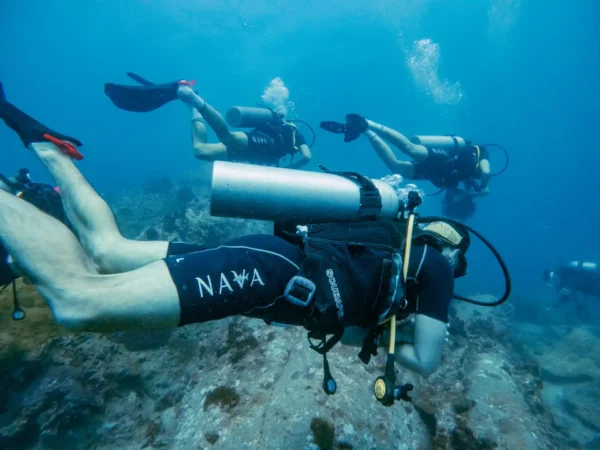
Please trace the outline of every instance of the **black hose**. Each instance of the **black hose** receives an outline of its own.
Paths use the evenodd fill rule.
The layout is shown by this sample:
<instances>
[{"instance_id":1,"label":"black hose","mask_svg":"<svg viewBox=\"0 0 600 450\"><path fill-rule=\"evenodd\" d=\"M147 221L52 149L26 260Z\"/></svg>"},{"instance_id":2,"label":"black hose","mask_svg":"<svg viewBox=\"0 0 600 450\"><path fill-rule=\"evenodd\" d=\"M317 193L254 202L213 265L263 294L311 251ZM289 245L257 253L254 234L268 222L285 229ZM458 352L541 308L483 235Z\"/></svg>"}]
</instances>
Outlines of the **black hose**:
<instances>
[{"instance_id":1,"label":"black hose","mask_svg":"<svg viewBox=\"0 0 600 450\"><path fill-rule=\"evenodd\" d=\"M495 147L500 149L504 154L506 158L506 160L505 164L502 169L497 172L491 174L491 176L497 176L501 174L508 168L510 161L510 159L508 151L504 147L497 144L485 144L480 146L486 148L491 147Z\"/></svg>"},{"instance_id":2,"label":"black hose","mask_svg":"<svg viewBox=\"0 0 600 450\"><path fill-rule=\"evenodd\" d=\"M306 122L302 120L298 119L293 119L284 121L290 123L296 123L294 122L300 123L306 126L310 130L313 137L311 143L306 145L311 149L316 140L316 134L312 126ZM261 103L257 103L257 106L270 110L273 114L274 117L279 117L279 120L283 120L283 115L278 113L272 108L267 105Z\"/></svg>"},{"instance_id":3,"label":"black hose","mask_svg":"<svg viewBox=\"0 0 600 450\"><path fill-rule=\"evenodd\" d=\"M310 144L307 144L309 148L312 148L316 140L316 134L312 126L310 125L306 122L302 120L298 119L294 119L292 120L288 120L285 122L296 123L294 122L300 123L306 126L311 132L312 136L312 140Z\"/></svg>"},{"instance_id":4,"label":"black hose","mask_svg":"<svg viewBox=\"0 0 600 450\"><path fill-rule=\"evenodd\" d=\"M505 302L509 297L511 292L512 286L510 275L506 265L496 248L481 234L469 226L461 222L443 217L433 216L429 216L427 217L419 218L419 223L423 222L428 223L436 221L448 222L449 223L464 227L478 237L490 250L498 261L505 278L505 291L503 295L494 302L482 302L454 293L453 298L469 303L480 306L497 306Z\"/></svg>"},{"instance_id":5,"label":"black hose","mask_svg":"<svg viewBox=\"0 0 600 450\"><path fill-rule=\"evenodd\" d=\"M440 194L441 193L446 190L446 188L442 188L432 194L429 194L425 193L425 196L430 197L436 196Z\"/></svg>"}]
</instances>

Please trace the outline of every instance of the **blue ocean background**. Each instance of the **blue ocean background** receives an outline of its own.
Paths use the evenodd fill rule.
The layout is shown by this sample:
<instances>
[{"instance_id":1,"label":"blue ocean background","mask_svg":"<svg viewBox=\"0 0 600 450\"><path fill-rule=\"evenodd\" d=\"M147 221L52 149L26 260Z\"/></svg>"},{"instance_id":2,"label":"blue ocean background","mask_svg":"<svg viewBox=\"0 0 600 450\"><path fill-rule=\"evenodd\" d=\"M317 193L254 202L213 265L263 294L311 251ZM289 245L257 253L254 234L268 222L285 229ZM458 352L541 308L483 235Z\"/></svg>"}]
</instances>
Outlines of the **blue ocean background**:
<instances>
[{"instance_id":1,"label":"blue ocean background","mask_svg":"<svg viewBox=\"0 0 600 450\"><path fill-rule=\"evenodd\" d=\"M192 158L188 110L177 102L149 114L134 114L116 109L103 93L103 82L129 82L124 73L130 70L161 83L183 78L197 80L196 90L223 113L232 105L254 105L272 78L282 77L296 106L295 115L311 123L318 133L311 170L321 164L336 170L355 170L376 178L390 173L364 139L348 145L318 129L320 120L342 120L346 113L357 112L409 135L454 133L481 142L501 144L510 150L511 164L505 174L492 180L490 197L478 199L478 211L470 223L495 243L511 269L515 294L534 303L545 287L540 280L542 270L567 260L597 260L600 248L599 219L596 195L598 189L600 94L600 4L594 0L571 2L503 0L328 1L222 1L160 0L100 1L37 1L0 3L0 76L10 101L48 125L82 140L85 159L78 166L102 195L114 194L154 176L180 177L205 164ZM497 265L481 245L472 247L470 275L459 285L470 292L500 293L502 280ZM29 167L37 180L49 181L46 172L9 129L0 126L1 171L9 176L20 167ZM441 196L426 198L422 214L439 214ZM502 154L496 151L491 160L496 169L503 164ZM433 186L420 184L429 193ZM411 57L418 66L411 71Z\"/></svg>"}]
</instances>

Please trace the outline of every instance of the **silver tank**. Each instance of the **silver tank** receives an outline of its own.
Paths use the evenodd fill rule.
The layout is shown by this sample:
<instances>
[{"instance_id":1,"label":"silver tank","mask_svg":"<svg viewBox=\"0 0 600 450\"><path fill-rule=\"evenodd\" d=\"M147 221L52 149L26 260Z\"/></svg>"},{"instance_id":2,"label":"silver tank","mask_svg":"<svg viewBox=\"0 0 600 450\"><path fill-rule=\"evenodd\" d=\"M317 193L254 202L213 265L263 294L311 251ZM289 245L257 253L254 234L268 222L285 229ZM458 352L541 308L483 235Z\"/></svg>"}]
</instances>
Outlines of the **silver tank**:
<instances>
[{"instance_id":1,"label":"silver tank","mask_svg":"<svg viewBox=\"0 0 600 450\"><path fill-rule=\"evenodd\" d=\"M229 125L233 127L244 128L252 128L262 126L269 122L273 122L275 120L274 113L270 110L266 108L248 107L234 106L229 109L226 114L226 119Z\"/></svg>"},{"instance_id":2,"label":"silver tank","mask_svg":"<svg viewBox=\"0 0 600 450\"><path fill-rule=\"evenodd\" d=\"M213 216L245 218L272 221L294 221L300 223L346 222L354 222L360 220L360 188L355 181L334 174L314 172L219 161L214 163L213 167L210 211ZM378 189L382 198L382 209L377 215L381 218L395 218L398 213L400 201L392 186L380 180L372 180Z\"/></svg>"},{"instance_id":3,"label":"silver tank","mask_svg":"<svg viewBox=\"0 0 600 450\"><path fill-rule=\"evenodd\" d=\"M462 137L456 136L414 136L409 139L414 144L419 144L429 148L466 148L466 141Z\"/></svg>"}]
</instances>

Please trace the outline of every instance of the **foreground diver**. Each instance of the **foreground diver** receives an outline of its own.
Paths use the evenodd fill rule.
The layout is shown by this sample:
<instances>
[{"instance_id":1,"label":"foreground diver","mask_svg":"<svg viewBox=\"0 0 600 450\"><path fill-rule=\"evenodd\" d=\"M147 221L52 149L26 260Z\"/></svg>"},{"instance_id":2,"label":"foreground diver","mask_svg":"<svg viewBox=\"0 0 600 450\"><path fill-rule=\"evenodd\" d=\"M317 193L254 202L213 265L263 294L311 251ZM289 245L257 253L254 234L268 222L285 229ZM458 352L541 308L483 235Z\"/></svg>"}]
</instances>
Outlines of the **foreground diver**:
<instances>
[{"instance_id":1,"label":"foreground diver","mask_svg":"<svg viewBox=\"0 0 600 450\"><path fill-rule=\"evenodd\" d=\"M559 295L558 300L554 303L553 308L557 308L575 300L578 315L582 318L586 318L586 307L579 301L582 296L588 296L600 299L600 268L597 263L589 262L572 261L572 262L560 266L553 271L549 270L544 271L543 276L543 281L554 287L557 291Z\"/></svg>"},{"instance_id":2,"label":"foreground diver","mask_svg":"<svg viewBox=\"0 0 600 450\"><path fill-rule=\"evenodd\" d=\"M488 186L491 176L488 152L485 146L473 145L459 137L443 136L417 136L411 139L394 130L364 118L356 114L348 114L345 124L328 121L321 123L321 128L336 134L344 134L344 142L351 142L364 133L379 156L391 171L411 180L428 180L438 188L447 190L443 203L443 213L463 220L469 217L476 211L472 197L486 195L490 192ZM385 141L390 143L414 161L399 160ZM458 189L461 182L465 189Z\"/></svg>"},{"instance_id":3,"label":"foreground diver","mask_svg":"<svg viewBox=\"0 0 600 450\"><path fill-rule=\"evenodd\" d=\"M284 157L289 156L288 168L299 168L310 162L312 155L304 137L294 123L285 120L276 112L267 108L256 108L234 107L228 112L228 119L235 127L254 128L250 132L231 131L222 115L194 92L190 86L194 83L182 81L156 85L132 73L127 73L130 77L139 82L142 86L132 86L109 83L105 84L105 92L116 106L129 111L140 112L152 111L169 102L178 98L191 108L192 116L192 138L194 154L199 159L207 161L233 161L272 166L279 166ZM205 120L217 135L220 143L208 143Z\"/></svg>"},{"instance_id":4,"label":"foreground diver","mask_svg":"<svg viewBox=\"0 0 600 450\"><path fill-rule=\"evenodd\" d=\"M136 328L171 327L241 315L263 319L267 322L304 326L322 343L311 347L324 356L325 389L328 394L336 392L325 355L342 337L345 328L352 326L367 330L361 358L367 361L376 350L381 325L391 319L393 325L397 316L403 320L398 329L391 327L390 347L398 339L401 346L387 361L393 372L394 359L403 366L426 376L436 369L441 360L446 334L449 305L453 295L454 279L466 273L466 253L470 242L468 232L442 221L433 222L416 236L409 262L404 264L398 250L407 236L398 233L401 228L389 222L368 222L353 225L354 234L350 233L348 225L317 225L303 235L291 234L286 223L278 227L278 236L258 235L243 237L214 248L175 242L146 242L127 240L120 234L110 207L94 191L72 162L72 156L81 156L72 143L80 145L77 140L49 129L4 100L0 105L0 117L19 134L25 146L33 150L55 179L60 189L66 214L80 240L63 224L15 196L0 191L0 239L21 271L34 283L49 305L58 324L74 330L111 331ZM393 395L406 400L410 386L403 386ZM337 227L348 234L331 239ZM306 172L271 169L284 172L289 176ZM382 404L392 404L382 394ZM326 334L335 335L327 341Z\"/></svg>"}]
</instances>

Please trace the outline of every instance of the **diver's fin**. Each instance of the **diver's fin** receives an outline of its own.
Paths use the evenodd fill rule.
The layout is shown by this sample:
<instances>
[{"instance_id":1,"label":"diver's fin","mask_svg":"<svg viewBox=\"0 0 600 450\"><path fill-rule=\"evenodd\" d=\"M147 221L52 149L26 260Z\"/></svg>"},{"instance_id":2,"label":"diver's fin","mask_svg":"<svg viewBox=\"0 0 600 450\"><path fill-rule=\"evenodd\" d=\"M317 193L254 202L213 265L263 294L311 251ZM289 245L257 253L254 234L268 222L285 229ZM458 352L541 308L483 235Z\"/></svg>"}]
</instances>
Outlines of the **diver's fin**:
<instances>
[{"instance_id":1,"label":"diver's fin","mask_svg":"<svg viewBox=\"0 0 600 450\"><path fill-rule=\"evenodd\" d=\"M105 83L105 93L116 106L121 109L134 112L147 112L155 110L168 103L177 99L177 91L180 83L176 81L169 83L154 85L132 86L109 83Z\"/></svg>"},{"instance_id":2,"label":"diver's fin","mask_svg":"<svg viewBox=\"0 0 600 450\"><path fill-rule=\"evenodd\" d=\"M336 134L341 134L345 133L346 127L344 124L332 121L322 121L320 124L320 128L321 128L329 132Z\"/></svg>"},{"instance_id":3,"label":"diver's fin","mask_svg":"<svg viewBox=\"0 0 600 450\"><path fill-rule=\"evenodd\" d=\"M60 143L64 141L70 142L78 146L83 145L80 141L74 138L55 131L44 125L22 111L7 101L0 101L0 118L12 129L18 134L25 147L29 147L31 143L49 142Z\"/></svg>"},{"instance_id":4,"label":"diver's fin","mask_svg":"<svg viewBox=\"0 0 600 450\"><path fill-rule=\"evenodd\" d=\"M155 84L132 72L128 72L125 74L135 81L144 86L154 86Z\"/></svg>"},{"instance_id":5,"label":"diver's fin","mask_svg":"<svg viewBox=\"0 0 600 450\"><path fill-rule=\"evenodd\" d=\"M2 82L0 82L0 101L5 100L7 100L6 99L4 91Z\"/></svg>"},{"instance_id":6,"label":"diver's fin","mask_svg":"<svg viewBox=\"0 0 600 450\"><path fill-rule=\"evenodd\" d=\"M356 140L364 132L368 129L368 124L365 118L357 114L348 114L346 117L346 123L344 137L344 142L350 142Z\"/></svg>"}]
</instances>

